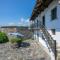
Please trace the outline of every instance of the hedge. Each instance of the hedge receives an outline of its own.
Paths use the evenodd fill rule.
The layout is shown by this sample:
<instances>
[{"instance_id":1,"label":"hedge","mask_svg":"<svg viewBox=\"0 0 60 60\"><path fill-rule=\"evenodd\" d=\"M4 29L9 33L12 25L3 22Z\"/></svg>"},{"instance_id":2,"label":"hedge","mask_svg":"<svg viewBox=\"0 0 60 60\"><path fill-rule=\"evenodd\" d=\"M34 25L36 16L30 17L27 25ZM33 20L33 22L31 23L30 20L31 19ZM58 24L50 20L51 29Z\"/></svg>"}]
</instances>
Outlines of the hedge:
<instances>
[{"instance_id":1,"label":"hedge","mask_svg":"<svg viewBox=\"0 0 60 60\"><path fill-rule=\"evenodd\" d=\"M0 32L0 43L5 43L9 41L8 37L7 36L4 32Z\"/></svg>"}]
</instances>

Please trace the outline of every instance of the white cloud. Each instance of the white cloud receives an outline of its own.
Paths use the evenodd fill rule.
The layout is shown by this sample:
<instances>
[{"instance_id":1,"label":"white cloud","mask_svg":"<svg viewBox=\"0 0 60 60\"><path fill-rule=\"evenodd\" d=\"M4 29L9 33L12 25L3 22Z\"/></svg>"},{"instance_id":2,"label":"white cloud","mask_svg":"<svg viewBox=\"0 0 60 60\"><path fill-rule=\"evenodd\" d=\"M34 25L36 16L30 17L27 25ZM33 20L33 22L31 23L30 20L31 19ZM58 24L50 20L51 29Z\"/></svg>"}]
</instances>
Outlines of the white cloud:
<instances>
[{"instance_id":1,"label":"white cloud","mask_svg":"<svg viewBox=\"0 0 60 60\"><path fill-rule=\"evenodd\" d=\"M19 22L11 22L6 25L10 26L29 26L30 25L29 18L28 19L20 18Z\"/></svg>"},{"instance_id":2,"label":"white cloud","mask_svg":"<svg viewBox=\"0 0 60 60\"><path fill-rule=\"evenodd\" d=\"M28 19L21 18L19 23L18 24L18 25L23 26L29 26L30 25L29 21L29 17Z\"/></svg>"},{"instance_id":3,"label":"white cloud","mask_svg":"<svg viewBox=\"0 0 60 60\"><path fill-rule=\"evenodd\" d=\"M12 22L7 24L10 26L15 26L16 24Z\"/></svg>"}]
</instances>

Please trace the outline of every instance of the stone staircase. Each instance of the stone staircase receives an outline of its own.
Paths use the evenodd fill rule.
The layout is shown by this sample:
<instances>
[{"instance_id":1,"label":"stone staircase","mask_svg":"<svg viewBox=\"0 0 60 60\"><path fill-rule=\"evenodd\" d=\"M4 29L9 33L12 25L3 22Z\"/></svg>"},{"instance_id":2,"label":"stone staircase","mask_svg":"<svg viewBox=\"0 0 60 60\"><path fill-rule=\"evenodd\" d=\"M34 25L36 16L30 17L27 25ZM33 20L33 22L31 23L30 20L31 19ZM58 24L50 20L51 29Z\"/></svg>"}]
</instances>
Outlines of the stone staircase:
<instances>
[{"instance_id":1,"label":"stone staircase","mask_svg":"<svg viewBox=\"0 0 60 60\"><path fill-rule=\"evenodd\" d=\"M41 52L39 52L40 56L39 55L40 59L41 60L51 60L51 58L49 54L48 55L48 50L44 48L44 47L40 42L36 41L35 41L36 43L36 47L35 48L39 49L37 50Z\"/></svg>"},{"instance_id":2,"label":"stone staircase","mask_svg":"<svg viewBox=\"0 0 60 60\"><path fill-rule=\"evenodd\" d=\"M40 30L42 34L43 35L44 41L45 41L51 56L51 60L55 59L54 60L56 60L56 41L52 37L49 32L47 31L46 27L40 21L39 26L40 26ZM54 58L53 57L54 57ZM52 58L53 58L53 59Z\"/></svg>"},{"instance_id":3,"label":"stone staircase","mask_svg":"<svg viewBox=\"0 0 60 60\"><path fill-rule=\"evenodd\" d=\"M37 24L36 23L33 25L33 29L35 29L40 30L40 31L42 34L44 38L43 40L45 41L46 45L48 48L47 50L49 50L49 53L51 57L51 60L56 60L56 41L55 41L47 30L45 26L43 25L42 24L39 20L39 22L38 26L40 27L36 27ZM34 28L34 26L35 26L35 27ZM46 49L45 50L46 52Z\"/></svg>"},{"instance_id":4,"label":"stone staircase","mask_svg":"<svg viewBox=\"0 0 60 60\"><path fill-rule=\"evenodd\" d=\"M55 55L55 41L51 36L44 26L43 25L39 25L42 26L40 28L45 40L46 43L47 41L47 46L50 52L50 48L52 50Z\"/></svg>"},{"instance_id":5,"label":"stone staircase","mask_svg":"<svg viewBox=\"0 0 60 60\"><path fill-rule=\"evenodd\" d=\"M60 45L57 45L57 59L55 60L60 60Z\"/></svg>"}]
</instances>

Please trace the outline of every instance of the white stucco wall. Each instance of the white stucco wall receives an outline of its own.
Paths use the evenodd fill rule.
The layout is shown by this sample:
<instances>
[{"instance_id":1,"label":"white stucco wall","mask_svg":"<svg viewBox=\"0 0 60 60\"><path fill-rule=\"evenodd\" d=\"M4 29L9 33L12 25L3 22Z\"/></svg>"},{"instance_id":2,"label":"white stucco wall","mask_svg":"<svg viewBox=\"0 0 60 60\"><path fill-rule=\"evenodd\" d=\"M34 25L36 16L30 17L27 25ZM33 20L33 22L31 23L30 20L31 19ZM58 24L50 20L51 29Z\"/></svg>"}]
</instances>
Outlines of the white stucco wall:
<instances>
[{"instance_id":1,"label":"white stucco wall","mask_svg":"<svg viewBox=\"0 0 60 60\"><path fill-rule=\"evenodd\" d=\"M50 33L54 39L55 41L56 39L57 43L60 43L60 6L56 0L55 2L51 3L51 4L47 9L47 13L45 15L46 25L47 29ZM51 10L56 7L57 7L57 18L55 20L51 21ZM56 34L54 35L52 34L51 29L56 29Z\"/></svg>"},{"instance_id":2,"label":"white stucco wall","mask_svg":"<svg viewBox=\"0 0 60 60\"><path fill-rule=\"evenodd\" d=\"M56 39L57 43L60 43L60 5L58 4L58 0L55 0L55 1L51 3L48 7L49 8L47 8L35 19L38 20L42 21L42 18L45 14L45 22L46 26L45 24L46 28L50 34L54 39L55 41ZM51 18L51 10L54 8L57 7L57 18L56 19L52 21ZM56 29L56 34L54 35L52 34L51 29ZM40 39L39 38L39 40L40 40Z\"/></svg>"},{"instance_id":3,"label":"white stucco wall","mask_svg":"<svg viewBox=\"0 0 60 60\"><path fill-rule=\"evenodd\" d=\"M42 21L42 18L45 14L45 22L46 26L45 24L47 30L53 38L53 39L57 41L57 44L60 44L60 5L58 4L58 0L56 0L52 2L48 7L49 8L47 8L40 14L39 15L35 20L35 23L37 19L38 20ZM40 31L38 31L39 33L39 37L37 36L37 32L36 30L34 35L36 40L39 40L40 43L43 43L41 44L47 48L46 44L42 38L42 33L41 35ZM55 20L51 21L51 11L53 8L57 7L57 18ZM56 29L56 34L54 36L52 33L51 29Z\"/></svg>"}]
</instances>

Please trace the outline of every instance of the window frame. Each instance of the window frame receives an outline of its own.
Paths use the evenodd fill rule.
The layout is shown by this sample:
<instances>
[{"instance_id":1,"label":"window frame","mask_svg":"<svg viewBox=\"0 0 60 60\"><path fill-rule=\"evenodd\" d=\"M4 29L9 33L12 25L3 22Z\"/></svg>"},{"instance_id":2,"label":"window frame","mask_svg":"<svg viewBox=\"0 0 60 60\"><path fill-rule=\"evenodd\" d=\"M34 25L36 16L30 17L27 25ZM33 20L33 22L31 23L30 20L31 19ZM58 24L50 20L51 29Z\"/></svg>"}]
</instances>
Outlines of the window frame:
<instances>
[{"instance_id":1,"label":"window frame","mask_svg":"<svg viewBox=\"0 0 60 60\"><path fill-rule=\"evenodd\" d=\"M52 34L55 35L56 35L56 29L51 29Z\"/></svg>"},{"instance_id":2,"label":"window frame","mask_svg":"<svg viewBox=\"0 0 60 60\"><path fill-rule=\"evenodd\" d=\"M51 19L52 21L56 19L57 19L57 7L54 7L51 11Z\"/></svg>"},{"instance_id":3,"label":"window frame","mask_svg":"<svg viewBox=\"0 0 60 60\"><path fill-rule=\"evenodd\" d=\"M46 15L42 16L42 23L45 27L45 16Z\"/></svg>"}]
</instances>

